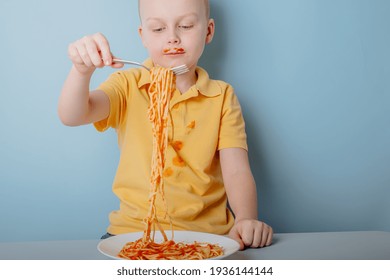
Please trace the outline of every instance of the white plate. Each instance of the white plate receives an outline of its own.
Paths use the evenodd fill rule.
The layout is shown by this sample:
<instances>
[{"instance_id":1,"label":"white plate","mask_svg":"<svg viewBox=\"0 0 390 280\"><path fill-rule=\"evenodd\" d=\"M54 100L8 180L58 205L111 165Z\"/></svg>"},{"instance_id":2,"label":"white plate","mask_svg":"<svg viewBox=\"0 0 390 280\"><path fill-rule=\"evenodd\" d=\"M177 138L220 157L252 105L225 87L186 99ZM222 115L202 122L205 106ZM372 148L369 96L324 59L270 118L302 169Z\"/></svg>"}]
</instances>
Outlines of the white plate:
<instances>
[{"instance_id":1,"label":"white plate","mask_svg":"<svg viewBox=\"0 0 390 280\"><path fill-rule=\"evenodd\" d=\"M174 241L176 242L193 243L194 241L201 242L206 242L214 244L217 244L222 247L224 251L224 255L213 258L211 259L221 259L226 257L234 253L239 250L239 244L234 240L225 236L200 232L186 231L180 231L174 230ZM127 242L135 241L143 236L143 232L136 232L132 233L124 234L114 236L100 241L97 247L100 252L105 255L111 258L116 259L122 259L117 256L120 251ZM162 236L160 232L156 232L155 239L156 242L159 243L163 240ZM170 234L169 231L166 231L168 238Z\"/></svg>"}]
</instances>

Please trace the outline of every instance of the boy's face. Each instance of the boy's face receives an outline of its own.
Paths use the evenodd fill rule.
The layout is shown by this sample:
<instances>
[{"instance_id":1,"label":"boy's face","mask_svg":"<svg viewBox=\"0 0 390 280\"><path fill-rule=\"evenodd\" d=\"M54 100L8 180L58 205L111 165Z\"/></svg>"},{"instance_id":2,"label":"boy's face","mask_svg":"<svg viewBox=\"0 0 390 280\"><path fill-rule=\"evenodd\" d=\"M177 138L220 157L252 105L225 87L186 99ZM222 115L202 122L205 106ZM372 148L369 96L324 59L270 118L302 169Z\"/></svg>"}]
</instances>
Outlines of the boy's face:
<instances>
[{"instance_id":1,"label":"boy's face","mask_svg":"<svg viewBox=\"0 0 390 280\"><path fill-rule=\"evenodd\" d=\"M212 19L208 20L207 12L204 0L140 0L140 9L141 25L139 29L143 44L148 50L150 56L155 64L168 68L185 64L191 69L195 68L199 59L203 52L205 44L211 42L214 32L214 23Z\"/></svg>"}]
</instances>

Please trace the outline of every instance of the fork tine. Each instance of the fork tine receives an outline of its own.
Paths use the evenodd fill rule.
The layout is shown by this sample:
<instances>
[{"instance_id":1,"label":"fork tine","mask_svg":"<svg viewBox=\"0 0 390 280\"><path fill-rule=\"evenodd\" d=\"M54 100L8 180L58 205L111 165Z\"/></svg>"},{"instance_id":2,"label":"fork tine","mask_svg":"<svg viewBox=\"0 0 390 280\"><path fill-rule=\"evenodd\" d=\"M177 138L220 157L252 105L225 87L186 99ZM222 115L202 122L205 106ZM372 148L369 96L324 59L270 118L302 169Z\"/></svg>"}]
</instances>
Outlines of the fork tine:
<instances>
[{"instance_id":1,"label":"fork tine","mask_svg":"<svg viewBox=\"0 0 390 280\"><path fill-rule=\"evenodd\" d=\"M177 66L172 68L171 70L177 75L180 75L185 73L189 71L188 67L184 64L184 65Z\"/></svg>"}]
</instances>

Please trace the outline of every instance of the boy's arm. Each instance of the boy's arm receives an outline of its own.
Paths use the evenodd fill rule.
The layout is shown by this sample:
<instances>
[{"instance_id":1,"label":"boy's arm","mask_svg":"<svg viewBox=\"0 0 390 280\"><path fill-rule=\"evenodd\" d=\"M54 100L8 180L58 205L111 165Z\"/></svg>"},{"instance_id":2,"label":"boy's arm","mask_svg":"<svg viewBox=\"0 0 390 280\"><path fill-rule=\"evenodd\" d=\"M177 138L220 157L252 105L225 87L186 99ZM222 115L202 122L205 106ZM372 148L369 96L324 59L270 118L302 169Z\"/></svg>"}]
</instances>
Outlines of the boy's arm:
<instances>
[{"instance_id":1,"label":"boy's arm","mask_svg":"<svg viewBox=\"0 0 390 280\"><path fill-rule=\"evenodd\" d=\"M99 90L90 92L89 87L91 78L96 68L101 68L105 66L110 66L116 68L120 68L124 64L112 64L112 56L108 42L104 35L98 33L93 35L87 36L69 45L68 54L73 64L69 74L64 84L59 100L58 109L58 113L61 120L65 125L76 126L95 122L103 119L107 117L109 113L110 105L109 99L103 91Z\"/></svg>"},{"instance_id":2,"label":"boy's arm","mask_svg":"<svg viewBox=\"0 0 390 280\"><path fill-rule=\"evenodd\" d=\"M258 220L257 205L257 195L255 182L250 168L247 151L241 148L228 148L220 150L220 159L224 183L230 206L235 216L235 224L229 233L229 236L238 241L242 250L244 246L251 247L263 247L271 244L273 232L271 227Z\"/></svg>"},{"instance_id":3,"label":"boy's arm","mask_svg":"<svg viewBox=\"0 0 390 280\"><path fill-rule=\"evenodd\" d=\"M81 75L73 66L65 82L59 99L58 110L59 117L64 124L70 126L75 126L92 123L103 119L107 117L109 113L110 102L106 94L102 90L89 91L90 77Z\"/></svg>"}]
</instances>

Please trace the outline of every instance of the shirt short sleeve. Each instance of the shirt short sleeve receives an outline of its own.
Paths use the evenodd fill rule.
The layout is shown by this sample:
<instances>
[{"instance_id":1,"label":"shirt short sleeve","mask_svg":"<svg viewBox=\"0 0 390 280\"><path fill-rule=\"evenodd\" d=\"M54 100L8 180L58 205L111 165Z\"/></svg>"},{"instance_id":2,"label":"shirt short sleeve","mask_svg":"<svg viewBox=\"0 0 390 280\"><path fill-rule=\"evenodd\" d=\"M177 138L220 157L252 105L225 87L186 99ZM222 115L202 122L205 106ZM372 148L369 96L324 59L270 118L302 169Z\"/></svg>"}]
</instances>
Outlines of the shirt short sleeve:
<instances>
[{"instance_id":1,"label":"shirt short sleeve","mask_svg":"<svg viewBox=\"0 0 390 280\"><path fill-rule=\"evenodd\" d=\"M95 128L99 131L104 131L111 127L112 128L118 128L125 116L126 111L126 107L129 96L129 81L127 77L127 73L123 71L119 71L110 75L110 77L97 88L103 91L108 97L110 101L110 110L109 114L107 118L100 121L94 123Z\"/></svg>"},{"instance_id":2,"label":"shirt short sleeve","mask_svg":"<svg viewBox=\"0 0 390 280\"><path fill-rule=\"evenodd\" d=\"M222 110L220 130L219 137L218 146L218 150L226 148L242 148L248 150L244 119L242 113L240 104L237 97L234 93L233 89L230 85L225 94L224 102Z\"/></svg>"}]
</instances>

